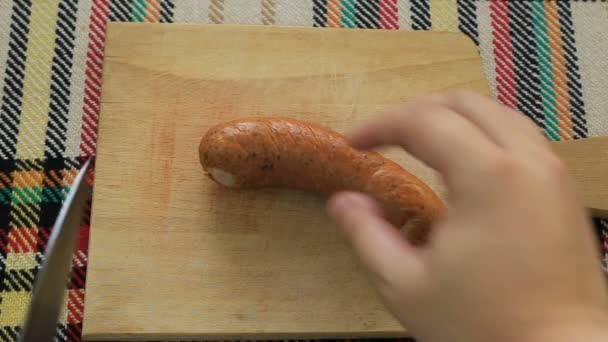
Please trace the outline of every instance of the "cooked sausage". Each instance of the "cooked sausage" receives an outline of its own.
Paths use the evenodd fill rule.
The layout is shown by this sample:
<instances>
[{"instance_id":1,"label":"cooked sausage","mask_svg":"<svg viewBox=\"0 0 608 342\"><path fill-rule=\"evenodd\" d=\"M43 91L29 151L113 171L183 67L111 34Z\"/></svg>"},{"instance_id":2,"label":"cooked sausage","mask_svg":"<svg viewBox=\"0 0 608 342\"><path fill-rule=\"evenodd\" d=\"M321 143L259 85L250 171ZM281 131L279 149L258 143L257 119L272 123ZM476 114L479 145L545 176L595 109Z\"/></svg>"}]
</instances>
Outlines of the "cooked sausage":
<instances>
[{"instance_id":1,"label":"cooked sausage","mask_svg":"<svg viewBox=\"0 0 608 342\"><path fill-rule=\"evenodd\" d=\"M344 190L360 191L369 194L381 204L387 219L398 227L402 227L409 240L415 243L423 243L427 236L431 223L443 215L445 208L438 196L423 182L396 163L376 152L358 150L351 147L344 136L320 125L283 117L268 117L264 118L244 118L220 124L209 129L200 142L199 150L200 162L209 177L223 186L235 188L285 187L312 191L325 195Z\"/></svg>"}]
</instances>

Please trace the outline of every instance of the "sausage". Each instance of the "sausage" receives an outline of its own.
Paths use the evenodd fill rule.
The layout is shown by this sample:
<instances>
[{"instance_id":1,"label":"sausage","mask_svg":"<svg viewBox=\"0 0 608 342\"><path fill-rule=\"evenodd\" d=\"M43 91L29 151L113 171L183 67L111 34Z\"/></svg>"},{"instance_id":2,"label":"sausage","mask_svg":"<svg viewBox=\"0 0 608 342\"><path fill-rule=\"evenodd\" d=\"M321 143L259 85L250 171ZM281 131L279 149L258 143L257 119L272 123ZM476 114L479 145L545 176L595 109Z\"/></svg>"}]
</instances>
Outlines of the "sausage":
<instances>
[{"instance_id":1,"label":"sausage","mask_svg":"<svg viewBox=\"0 0 608 342\"><path fill-rule=\"evenodd\" d=\"M421 244L426 241L431 224L444 214L445 206L436 194L423 182L396 163L376 152L358 150L351 147L344 136L320 125L284 117L261 117L257 118L244 118L220 124L209 129L202 138L199 147L200 162L209 178L226 187L238 188L285 187L311 191L324 195L328 195L343 190L357 191L369 194L381 204L385 217L392 223L403 230L407 238L413 243Z\"/></svg>"}]
</instances>

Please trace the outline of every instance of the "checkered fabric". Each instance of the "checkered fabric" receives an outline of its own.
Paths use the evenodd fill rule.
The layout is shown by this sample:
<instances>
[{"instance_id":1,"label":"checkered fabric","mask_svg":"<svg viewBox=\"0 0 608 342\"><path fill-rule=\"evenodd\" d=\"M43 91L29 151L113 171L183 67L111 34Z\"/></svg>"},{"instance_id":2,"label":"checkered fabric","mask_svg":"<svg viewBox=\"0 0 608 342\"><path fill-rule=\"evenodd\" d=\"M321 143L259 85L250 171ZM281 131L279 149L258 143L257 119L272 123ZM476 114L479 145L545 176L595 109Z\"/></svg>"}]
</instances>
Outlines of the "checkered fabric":
<instances>
[{"instance_id":1,"label":"checkered fabric","mask_svg":"<svg viewBox=\"0 0 608 342\"><path fill-rule=\"evenodd\" d=\"M574 139L608 134L608 58L604 57L608 49L608 3L597 1L367 0L0 0L0 340L10 341L16 338L30 300L33 281L40 264L53 222L78 168L86 158L95 157L106 24L111 21L206 23L221 24L227 23L347 28L460 31L468 35L479 47L492 94L500 101L524 113L544 129L549 140ZM89 224L88 215L82 222L78 248L74 254L71 280L67 288L66 309L58 326L57 341L79 341L81 335L86 275ZM599 245L608 261L608 222L596 220ZM92 185L94 171L86 179Z\"/></svg>"}]
</instances>

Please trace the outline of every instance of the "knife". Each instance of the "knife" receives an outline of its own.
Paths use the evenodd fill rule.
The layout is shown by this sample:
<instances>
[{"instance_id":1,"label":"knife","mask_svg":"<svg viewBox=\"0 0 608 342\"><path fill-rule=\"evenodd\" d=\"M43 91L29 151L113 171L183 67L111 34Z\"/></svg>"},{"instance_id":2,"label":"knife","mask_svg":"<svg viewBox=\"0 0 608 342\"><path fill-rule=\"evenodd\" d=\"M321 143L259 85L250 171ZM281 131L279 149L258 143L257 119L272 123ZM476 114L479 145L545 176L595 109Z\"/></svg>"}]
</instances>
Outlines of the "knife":
<instances>
[{"instance_id":1,"label":"knife","mask_svg":"<svg viewBox=\"0 0 608 342\"><path fill-rule=\"evenodd\" d=\"M48 242L41 269L38 272L34 286L33 293L28 313L20 339L21 342L45 341L53 341L56 334L59 317L63 305L76 238L78 234L84 206L89 188L84 180L87 171L90 165L90 158L80 170L73 183L56 220Z\"/></svg>"}]
</instances>

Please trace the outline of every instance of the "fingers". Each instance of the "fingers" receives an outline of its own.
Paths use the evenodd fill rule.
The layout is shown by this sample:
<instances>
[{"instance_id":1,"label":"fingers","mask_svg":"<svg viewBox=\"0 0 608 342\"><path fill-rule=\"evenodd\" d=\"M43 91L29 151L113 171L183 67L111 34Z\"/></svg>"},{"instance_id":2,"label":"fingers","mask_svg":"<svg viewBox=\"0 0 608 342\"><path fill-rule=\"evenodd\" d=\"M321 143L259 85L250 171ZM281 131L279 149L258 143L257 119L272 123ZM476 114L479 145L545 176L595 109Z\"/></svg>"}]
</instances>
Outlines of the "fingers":
<instances>
[{"instance_id":1,"label":"fingers","mask_svg":"<svg viewBox=\"0 0 608 342\"><path fill-rule=\"evenodd\" d=\"M397 229L381 218L378 206L372 199L362 194L349 192L335 194L329 201L327 208L331 218L335 220L343 232L357 257L372 275L375 281L390 285L395 279L415 279L422 270L422 263L416 254L415 248L408 243Z\"/></svg>"},{"instance_id":2,"label":"fingers","mask_svg":"<svg viewBox=\"0 0 608 342\"><path fill-rule=\"evenodd\" d=\"M470 174L471 169L484 167L484 163L492 162L501 152L499 147L492 140L470 121L463 116L445 106L428 101L423 101L407 105L398 111L371 121L364 125L351 136L351 143L357 148L369 148L381 145L400 145L413 155L444 175L449 182L453 176Z\"/></svg>"},{"instance_id":3,"label":"fingers","mask_svg":"<svg viewBox=\"0 0 608 342\"><path fill-rule=\"evenodd\" d=\"M357 148L370 148L381 145L400 145L416 157L439 171L452 186L458 177L463 178L470 177L478 170L485 170L492 167L506 153L512 153L529 161L536 160L554 159L548 144L534 123L523 115L486 97L471 91L459 91L443 94L433 95L410 104L397 111L366 123L351 136L351 143Z\"/></svg>"},{"instance_id":4,"label":"fingers","mask_svg":"<svg viewBox=\"0 0 608 342\"><path fill-rule=\"evenodd\" d=\"M443 105L464 116L483 131L494 141L499 145L508 149L527 149L531 143L548 147L547 141L542 135L540 129L529 119L522 114L515 111L487 97L472 91L463 90L430 97L430 101Z\"/></svg>"}]
</instances>

